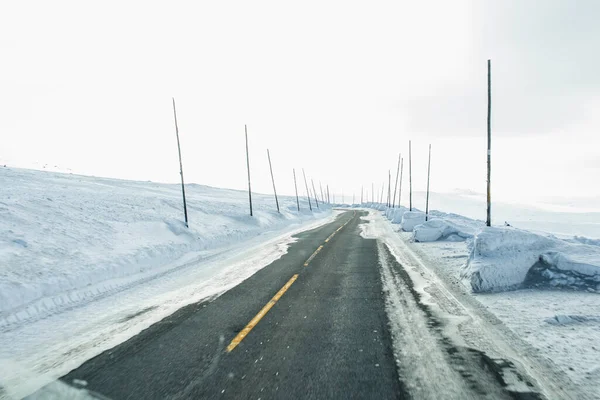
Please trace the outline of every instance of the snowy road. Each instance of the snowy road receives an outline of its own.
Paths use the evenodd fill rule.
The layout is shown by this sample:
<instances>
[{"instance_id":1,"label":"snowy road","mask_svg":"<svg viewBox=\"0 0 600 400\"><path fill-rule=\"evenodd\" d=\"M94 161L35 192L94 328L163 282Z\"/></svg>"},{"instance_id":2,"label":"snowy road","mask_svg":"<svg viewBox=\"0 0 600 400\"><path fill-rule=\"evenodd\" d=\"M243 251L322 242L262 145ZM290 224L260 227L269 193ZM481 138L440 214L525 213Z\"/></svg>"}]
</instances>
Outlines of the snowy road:
<instances>
[{"instance_id":1,"label":"snowy road","mask_svg":"<svg viewBox=\"0 0 600 400\"><path fill-rule=\"evenodd\" d=\"M240 284L212 301L197 303L185 307L122 344L95 357L61 379L67 383L86 381L87 388L112 398L458 398L542 398L537 382L521 370L534 371L530 366L488 354L482 350L502 348L490 332L480 327L460 328L471 316L450 300L441 305L435 301L450 297L433 293L425 297L424 288L433 292L443 290L415 279L413 266L408 267L374 222L361 220L367 212L347 212L331 223L298 235L298 241L290 245L287 253ZM481 345L478 349L467 345L469 334L476 335Z\"/></svg>"}]
</instances>

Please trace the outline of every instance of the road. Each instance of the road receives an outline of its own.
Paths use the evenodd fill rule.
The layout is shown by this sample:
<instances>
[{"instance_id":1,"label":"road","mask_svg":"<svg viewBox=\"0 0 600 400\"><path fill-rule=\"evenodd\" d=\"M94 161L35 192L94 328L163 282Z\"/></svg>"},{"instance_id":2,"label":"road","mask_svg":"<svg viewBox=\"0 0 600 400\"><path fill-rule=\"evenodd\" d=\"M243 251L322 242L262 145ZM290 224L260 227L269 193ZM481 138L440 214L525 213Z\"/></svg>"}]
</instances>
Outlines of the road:
<instances>
[{"instance_id":1,"label":"road","mask_svg":"<svg viewBox=\"0 0 600 400\"><path fill-rule=\"evenodd\" d=\"M216 299L187 306L118 346L88 361L62 378L62 382L85 381L88 389L114 399L282 398L371 398L384 399L421 398L427 392L418 387L437 380L443 384L448 380L452 389L437 398L537 398L530 395L524 397L505 390L496 370L480 355L449 345L446 339L439 338L439 330L418 305L413 289L397 287L406 299L398 297L397 306L404 307L403 318L390 321L389 310L396 289L388 287L391 281L403 279L402 268L378 240L361 238L359 225L365 212L351 211L342 214L332 223L301 234L285 255ZM400 332L390 332L395 326ZM416 364L407 368L407 362Z\"/></svg>"}]
</instances>

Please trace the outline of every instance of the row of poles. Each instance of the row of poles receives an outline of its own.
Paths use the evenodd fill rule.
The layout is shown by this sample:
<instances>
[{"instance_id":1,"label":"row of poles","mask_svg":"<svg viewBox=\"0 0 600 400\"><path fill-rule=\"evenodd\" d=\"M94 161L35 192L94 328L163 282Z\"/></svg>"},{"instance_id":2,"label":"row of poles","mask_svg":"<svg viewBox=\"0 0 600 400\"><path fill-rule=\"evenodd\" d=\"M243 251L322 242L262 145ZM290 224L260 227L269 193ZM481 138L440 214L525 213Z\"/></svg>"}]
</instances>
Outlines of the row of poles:
<instances>
[{"instance_id":1,"label":"row of poles","mask_svg":"<svg viewBox=\"0 0 600 400\"><path fill-rule=\"evenodd\" d=\"M400 207L402 189L403 169L403 159L400 152L398 159L397 170L394 187L393 196L391 189L391 170L388 170L388 187L386 201L386 207L391 208L396 208L396 193L398 193L398 207ZM412 192L412 144L409 139L409 211L413 211ZM429 144L429 149L427 175L426 208L426 220L428 220L429 208L429 194L430 182L431 160L431 144ZM385 188L385 184L383 184L381 190L378 203L383 205L383 200ZM376 203L374 183L372 183L371 198L371 203ZM361 188L361 204L364 204L364 184Z\"/></svg>"},{"instance_id":2,"label":"row of poles","mask_svg":"<svg viewBox=\"0 0 600 400\"><path fill-rule=\"evenodd\" d=\"M185 226L189 228L189 223L187 209L182 159L176 108L175 99L172 98L173 111L174 115L175 129L177 141L180 170L181 184L183 202ZM245 138L247 165L248 188L249 208L250 216L253 216L250 166L247 125L244 126L245 134ZM280 208L278 199L269 148L267 154L272 182L277 212L280 213ZM330 203L329 189L329 185L326 185L326 192L323 191L322 183L319 183L321 194L321 203ZM313 210L310 192L305 172L303 167L302 171L304 179L309 209ZM293 172L295 190L297 205L297 210L300 211L300 204L297 185L296 173L294 167ZM312 193L316 207L320 209L318 196L315 187L313 178L311 179Z\"/></svg>"},{"instance_id":3,"label":"row of poles","mask_svg":"<svg viewBox=\"0 0 600 400\"><path fill-rule=\"evenodd\" d=\"M491 60L487 60L487 135L487 192L486 225L491 227ZM388 170L388 187L386 203L387 208L396 208L396 193L398 186L398 178L399 176L398 207L400 207L403 169L403 159L399 153L397 172L394 187L393 197L391 190L391 170ZM431 168L431 144L429 144L429 150L427 174L426 204L425 215L426 222L429 217L430 174ZM412 192L412 149L411 142L409 139L409 211L413 211ZM374 183L372 183L371 194L371 202L374 203L376 198ZM383 183L379 199L379 204L383 204L383 200L385 185ZM363 195L364 191L364 184L361 188L361 204L364 203ZM353 205L354 203L354 194L353 196Z\"/></svg>"},{"instance_id":4,"label":"row of poles","mask_svg":"<svg viewBox=\"0 0 600 400\"><path fill-rule=\"evenodd\" d=\"M487 196L486 225L491 227L491 60L487 60L487 83L488 89L487 106ZM386 206L392 208L396 208L396 192L398 188L398 207L400 207L403 169L403 159L399 153L397 172L394 187L393 197L391 190L391 170L388 170L388 186ZM173 97L173 108L178 149L185 224L188 228L188 218L180 143L175 102ZM246 155L247 159L248 189L250 216L253 216L251 184L250 165L248 146L248 134L247 127L245 124ZM425 219L427 222L429 215L429 200L431 157L431 144L429 144ZM412 148L411 143L409 139L409 211L413 211L412 192ZM269 149L267 153L275 200L278 213L280 210ZM320 183L321 202L331 203L328 184L325 193ZM302 169L309 207L312 212L311 195L304 170ZM294 167L293 173L298 212L300 210L300 206L295 169ZM319 208L318 198L313 179L311 179L313 197L317 208ZM371 202L375 203L374 183L372 184L371 197ZM384 183L378 202L383 205ZM364 204L364 186L361 186L361 204ZM354 205L354 193L352 202Z\"/></svg>"}]
</instances>

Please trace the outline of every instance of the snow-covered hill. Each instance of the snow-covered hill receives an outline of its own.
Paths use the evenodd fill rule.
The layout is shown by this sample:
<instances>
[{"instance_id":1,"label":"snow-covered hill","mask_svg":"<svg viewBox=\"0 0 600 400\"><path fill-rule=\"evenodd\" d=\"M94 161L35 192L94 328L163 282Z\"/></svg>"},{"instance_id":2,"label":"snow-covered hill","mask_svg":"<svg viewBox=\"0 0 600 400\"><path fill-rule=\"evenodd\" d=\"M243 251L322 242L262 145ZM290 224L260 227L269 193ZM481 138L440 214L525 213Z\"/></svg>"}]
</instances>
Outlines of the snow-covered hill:
<instances>
[{"instance_id":1,"label":"snow-covered hill","mask_svg":"<svg viewBox=\"0 0 600 400\"><path fill-rule=\"evenodd\" d=\"M189 220L189 229L184 226L180 185L130 181L0 167L0 318L0 325L10 323L103 294L168 271L188 261L190 253L209 252L215 249L295 224L324 217L332 213L326 204L311 212L305 198L300 200L301 212L297 211L296 197L280 197L281 214L277 212L273 195L253 194L254 217L249 217L248 192L215 188L193 184L186 185Z\"/></svg>"}]
</instances>

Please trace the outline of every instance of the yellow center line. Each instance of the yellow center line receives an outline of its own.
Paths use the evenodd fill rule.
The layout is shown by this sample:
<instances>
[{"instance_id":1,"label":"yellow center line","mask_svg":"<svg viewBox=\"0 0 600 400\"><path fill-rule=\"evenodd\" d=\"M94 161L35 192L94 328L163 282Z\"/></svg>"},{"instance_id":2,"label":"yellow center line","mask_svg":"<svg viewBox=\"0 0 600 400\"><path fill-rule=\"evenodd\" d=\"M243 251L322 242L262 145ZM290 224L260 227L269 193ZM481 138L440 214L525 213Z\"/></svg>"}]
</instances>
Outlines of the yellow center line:
<instances>
[{"instance_id":1,"label":"yellow center line","mask_svg":"<svg viewBox=\"0 0 600 400\"><path fill-rule=\"evenodd\" d=\"M320 245L315 251L308 259L304 264L305 267L308 266L308 265L318 253L322 250L323 246L324 245Z\"/></svg>"},{"instance_id":2,"label":"yellow center line","mask_svg":"<svg viewBox=\"0 0 600 400\"><path fill-rule=\"evenodd\" d=\"M246 326L243 330L239 332L229 345L226 350L227 352L231 352L250 332L267 313L283 295L285 293L298 277L296 273L260 311Z\"/></svg>"},{"instance_id":3,"label":"yellow center line","mask_svg":"<svg viewBox=\"0 0 600 400\"><path fill-rule=\"evenodd\" d=\"M226 349L227 352L231 352L250 332L260 321L291 286L295 282L299 275L295 274L259 312L246 326L243 330L239 332ZM305 268L309 264L319 252L323 249L323 245L320 245L304 264ZM352 220L349 220L341 226L324 241L327 242L340 230ZM353 214L356 215L356 210Z\"/></svg>"}]
</instances>

